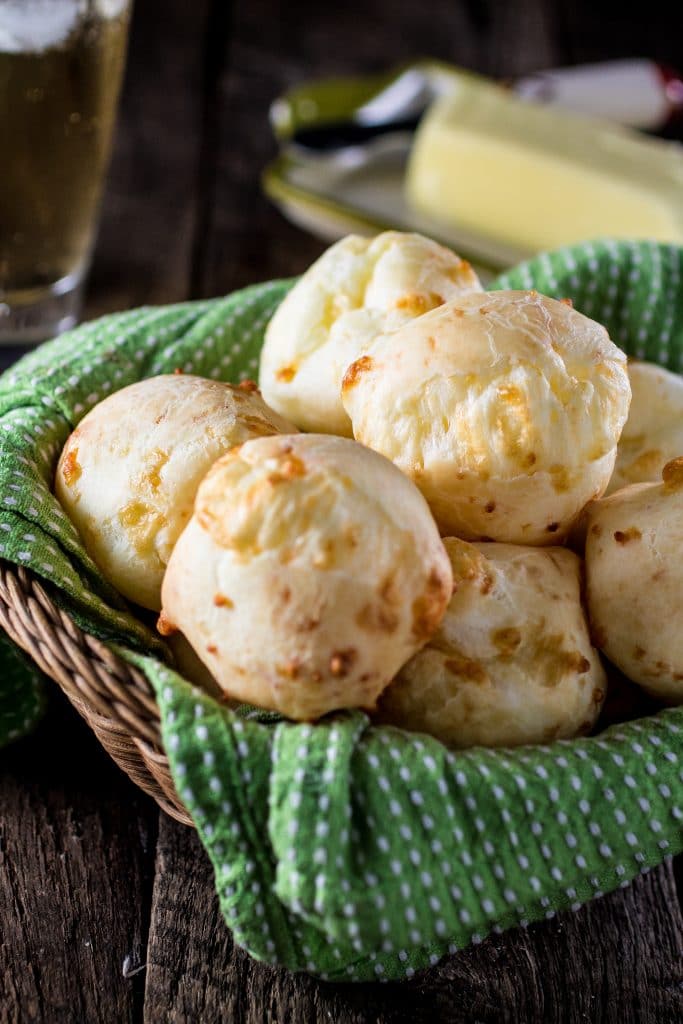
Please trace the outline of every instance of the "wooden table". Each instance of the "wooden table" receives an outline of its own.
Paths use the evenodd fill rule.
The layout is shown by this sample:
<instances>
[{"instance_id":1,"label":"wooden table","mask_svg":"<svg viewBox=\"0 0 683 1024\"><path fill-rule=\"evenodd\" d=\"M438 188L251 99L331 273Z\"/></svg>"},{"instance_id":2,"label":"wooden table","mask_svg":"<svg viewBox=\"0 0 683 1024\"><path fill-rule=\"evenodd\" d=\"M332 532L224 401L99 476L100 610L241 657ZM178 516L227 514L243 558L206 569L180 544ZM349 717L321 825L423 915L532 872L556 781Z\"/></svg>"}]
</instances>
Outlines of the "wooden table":
<instances>
[{"instance_id":1,"label":"wooden table","mask_svg":"<svg viewBox=\"0 0 683 1024\"><path fill-rule=\"evenodd\" d=\"M95 1024L147 1021L323 1022L418 1021L650 1021L658 1024L683 1020L683 923L676 866L668 862L621 891L526 930L514 930L453 956L409 984L334 986L257 964L236 947L219 914L208 861L193 831L169 820L120 773L55 688L50 714L36 733L0 755L0 1021ZM415 55L431 55L496 75L508 76L549 65L644 53L683 67L680 25L652 4L630 15L628 4L537 0L440 0L432 4L366 0L360 5L247 3L232 6L218 0L138 0L120 122L86 313L90 316L130 306L224 293L249 282L302 271L321 251L322 245L285 222L260 193L259 172L274 150L265 118L270 101L288 86L310 76L379 69Z\"/></svg>"}]
</instances>

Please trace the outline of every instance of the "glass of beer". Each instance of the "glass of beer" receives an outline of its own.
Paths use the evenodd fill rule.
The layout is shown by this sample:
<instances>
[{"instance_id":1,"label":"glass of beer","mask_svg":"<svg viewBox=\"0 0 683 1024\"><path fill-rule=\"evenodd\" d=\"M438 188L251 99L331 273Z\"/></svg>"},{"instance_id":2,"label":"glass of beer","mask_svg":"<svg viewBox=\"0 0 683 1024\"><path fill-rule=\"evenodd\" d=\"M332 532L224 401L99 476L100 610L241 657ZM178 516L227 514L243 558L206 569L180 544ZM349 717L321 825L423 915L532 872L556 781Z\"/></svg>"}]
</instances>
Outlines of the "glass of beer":
<instances>
[{"instance_id":1,"label":"glass of beer","mask_svg":"<svg viewBox=\"0 0 683 1024\"><path fill-rule=\"evenodd\" d=\"M124 61L131 0L0 0L0 343L34 344L72 327L78 320L84 281L89 266L105 172L107 167Z\"/></svg>"}]
</instances>

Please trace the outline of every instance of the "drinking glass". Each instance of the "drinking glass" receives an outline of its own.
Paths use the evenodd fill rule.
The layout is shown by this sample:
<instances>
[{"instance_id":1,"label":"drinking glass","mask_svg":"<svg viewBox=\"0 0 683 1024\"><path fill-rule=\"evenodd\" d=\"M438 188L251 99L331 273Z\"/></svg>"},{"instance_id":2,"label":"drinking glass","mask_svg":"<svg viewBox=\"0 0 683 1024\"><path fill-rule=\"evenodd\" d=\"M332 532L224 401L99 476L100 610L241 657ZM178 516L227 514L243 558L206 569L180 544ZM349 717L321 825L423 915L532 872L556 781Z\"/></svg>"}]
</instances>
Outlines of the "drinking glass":
<instances>
[{"instance_id":1,"label":"drinking glass","mask_svg":"<svg viewBox=\"0 0 683 1024\"><path fill-rule=\"evenodd\" d=\"M0 330L0 344L34 344L72 327L78 320L84 282L91 256L103 183L109 158L119 90L125 58L131 0L0 0Z\"/></svg>"}]
</instances>

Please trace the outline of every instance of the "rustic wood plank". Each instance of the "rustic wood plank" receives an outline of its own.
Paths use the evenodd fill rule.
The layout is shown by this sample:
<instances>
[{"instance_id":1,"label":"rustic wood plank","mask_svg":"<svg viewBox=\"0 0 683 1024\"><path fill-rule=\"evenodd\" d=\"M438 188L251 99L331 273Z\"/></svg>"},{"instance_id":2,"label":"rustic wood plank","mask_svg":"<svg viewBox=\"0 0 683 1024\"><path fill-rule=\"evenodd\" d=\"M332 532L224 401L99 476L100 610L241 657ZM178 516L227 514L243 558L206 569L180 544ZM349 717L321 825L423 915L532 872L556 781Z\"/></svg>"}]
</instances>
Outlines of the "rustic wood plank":
<instances>
[{"instance_id":1,"label":"rustic wood plank","mask_svg":"<svg viewBox=\"0 0 683 1024\"><path fill-rule=\"evenodd\" d=\"M269 104L290 85L315 76L377 71L424 52L473 64L486 52L485 38L462 6L443 0L431 5L428 17L419 5L407 4L390 8L384 0L367 0L361 14L351 5L335 5L325 8L311 0L297 4L296 15L265 0L256 0L234 8L228 66L215 85L218 131L214 186L204 248L196 278L200 294L219 294L253 281L299 273L325 248L321 243L288 224L262 195L258 175L275 152L267 121Z\"/></svg>"},{"instance_id":2,"label":"rustic wood plank","mask_svg":"<svg viewBox=\"0 0 683 1024\"><path fill-rule=\"evenodd\" d=\"M0 1021L69 1022L127 1022L142 1019L144 969L158 813L155 803L143 796L109 760L79 717L55 692L52 711L37 734L1 754L0 764ZM189 295L196 220L204 45L208 0L195 0L190 9L182 0L148 0L136 6L132 29L130 55L115 147L85 311L86 317L141 303L181 300Z\"/></svg>"},{"instance_id":3,"label":"rustic wood plank","mask_svg":"<svg viewBox=\"0 0 683 1024\"><path fill-rule=\"evenodd\" d=\"M614 0L598 5L588 0L557 0L555 7L555 26L557 42L568 63L582 63L591 61L646 56L679 70L683 70L683 41L680 32L673 31L670 10L665 6L651 5L646 18L635 19L623 16L623 11ZM680 930L683 904L683 884L671 888L672 899L659 908L673 918L668 924ZM683 142L683 121L678 117L666 128L665 135ZM683 857L678 857L674 866L675 877L683 880ZM610 31L604 31L607 24Z\"/></svg>"},{"instance_id":4,"label":"rustic wood plank","mask_svg":"<svg viewBox=\"0 0 683 1024\"><path fill-rule=\"evenodd\" d=\"M411 982L385 985L330 984L256 963L234 945L219 913L211 866L194 833L163 817L158 841L153 920L149 938L145 1019L151 1023L161 1018L173 1024L196 1019L206 1021L227 1020L255 1024L265 1021L305 1021L309 1024L367 1024L371 1022L487 1021L491 1024L597 1021L612 1024L633 1021L673 1024L683 1019L683 930L666 908L677 899L671 863L637 879L633 885L551 921L501 934L447 959Z\"/></svg>"},{"instance_id":5,"label":"rustic wood plank","mask_svg":"<svg viewBox=\"0 0 683 1024\"><path fill-rule=\"evenodd\" d=\"M670 865L587 907L528 929L508 932L447 960L420 979L405 985L333 986L256 964L233 946L220 920L209 865L193 835L166 821L161 831L150 942L146 1016L151 1022L161 1006L169 1020L202 1019L335 1021L339 1022L449 1020L458 1021L677 1020L683 1013L680 996L681 923ZM557 26L545 4L440 3L431 5L428 18L419 7L394 9L390 18L382 0L364 3L361 28L356 10L338 10L326 14L310 2L299 6L296 18L278 19L271 5L261 1L235 10L229 60L222 74L219 61L226 56L217 44L210 83L212 140L204 155L203 247L196 250L194 289L201 294L216 294L261 278L299 273L324 246L286 223L263 199L256 176L275 151L264 125L270 100L294 82L314 75L376 70L419 53L429 53L494 75L510 76L573 58L563 46L567 25ZM179 962L187 965L182 978L176 973ZM192 881L188 887L188 862L193 864Z\"/></svg>"},{"instance_id":6,"label":"rustic wood plank","mask_svg":"<svg viewBox=\"0 0 683 1024\"><path fill-rule=\"evenodd\" d=\"M617 1022L622 1021L673 1022L683 1019L683 960L683 931L678 917L667 912L669 906L677 901L671 863L636 879L632 885L586 905L575 913L568 912L523 931L516 929L457 955L441 969L441 977L449 976L451 985L470 996L462 1004L463 1020L475 1018L494 1021L537 1020L547 1022L584 1021ZM499 989L489 994L481 990L483 977L505 979Z\"/></svg>"},{"instance_id":7,"label":"rustic wood plank","mask_svg":"<svg viewBox=\"0 0 683 1024\"><path fill-rule=\"evenodd\" d=\"M419 53L429 53L495 74L510 75L552 62L616 53L607 39L617 26L622 48L644 51L648 38L658 43L658 55L680 64L680 44L658 14L657 28L645 37L635 19L625 31L623 9L606 21L582 2L589 28L566 2L561 25L552 20L540 0L499 5L481 0L388 8L385 0L368 0L362 9L323 10L310 0L282 13L265 0L234 7L234 39L228 52L225 4L205 1L138 4L120 131L92 280L88 314L148 301L169 301L189 294L215 294L257 279L294 273L304 268L323 247L286 223L261 197L257 173L275 150L263 122L271 99L293 82L312 75L377 69ZM408 985L330 986L257 964L235 948L218 912L209 863L192 832L162 818L158 847L145 996L146 1020L331 1021L464 1021L681 1020L683 930L670 865L574 914L498 937L455 956ZM0 1020L139 1020L145 971L121 982L121 967L142 964L155 811L107 762L100 764L91 736L71 718L57 740L50 727L2 756L0 792ZM204 52L202 38L208 24L210 40Z\"/></svg>"},{"instance_id":8,"label":"rustic wood plank","mask_svg":"<svg viewBox=\"0 0 683 1024\"><path fill-rule=\"evenodd\" d=\"M36 733L0 754L0 1022L23 1022L120 1024L140 1018L145 977L135 969L144 961L157 817L156 807L113 765L90 731L61 695L54 693L49 716Z\"/></svg>"},{"instance_id":9,"label":"rustic wood plank","mask_svg":"<svg viewBox=\"0 0 683 1024\"><path fill-rule=\"evenodd\" d=\"M268 0L259 0L234 8L229 57L222 75L216 67L213 83L214 173L207 172L202 251L197 253L195 292L202 295L219 294L255 281L300 273L321 253L325 245L289 224L263 196L258 175L277 151L267 125L269 104L291 85L318 76L376 72L425 54L499 77L513 76L553 62L555 54L551 21L546 6L538 0L516 0L501 7L476 0L461 5L445 0L430 4L428 16L419 4L389 8L385 0L367 0L360 16L353 6L325 10L312 0L297 5L296 18L274 7Z\"/></svg>"},{"instance_id":10,"label":"rustic wood plank","mask_svg":"<svg viewBox=\"0 0 683 1024\"><path fill-rule=\"evenodd\" d=\"M201 141L204 80L204 60L210 0L148 0L134 7L128 63L121 101L116 137L85 309L85 318L137 305L180 301L189 297L193 248L197 229L199 157Z\"/></svg>"},{"instance_id":11,"label":"rustic wood plank","mask_svg":"<svg viewBox=\"0 0 683 1024\"><path fill-rule=\"evenodd\" d=\"M219 912L211 865L194 831L162 815L159 822L152 915L148 942L144 1020L150 1022L163 1021L174 1024L190 1020L213 1021L240 1019L230 1014L231 996L230 979L234 946L231 935Z\"/></svg>"}]
</instances>

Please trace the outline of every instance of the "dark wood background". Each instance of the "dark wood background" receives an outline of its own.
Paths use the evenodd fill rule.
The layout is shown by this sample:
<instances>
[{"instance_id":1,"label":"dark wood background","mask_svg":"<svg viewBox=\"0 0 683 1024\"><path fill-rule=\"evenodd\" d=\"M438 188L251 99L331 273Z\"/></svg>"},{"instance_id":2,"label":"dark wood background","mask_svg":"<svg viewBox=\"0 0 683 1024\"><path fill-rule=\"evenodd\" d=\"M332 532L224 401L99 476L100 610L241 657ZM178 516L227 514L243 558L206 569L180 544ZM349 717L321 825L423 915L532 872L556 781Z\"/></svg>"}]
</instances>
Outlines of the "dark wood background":
<instances>
[{"instance_id":1,"label":"dark wood background","mask_svg":"<svg viewBox=\"0 0 683 1024\"><path fill-rule=\"evenodd\" d=\"M50 714L36 733L0 755L0 1022L94 1023L191 1021L286 1022L454 1021L461 1022L645 1021L660 1024L683 1021L683 918L675 866L668 862L629 887L543 924L506 933L448 959L410 984L335 986L257 964L236 948L219 914L208 861L193 832L169 820L114 767L69 706L54 691ZM322 251L321 244L285 222L260 194L259 173L274 151L266 119L269 102L291 84L318 75L375 70L416 55L433 55L492 75L509 76L546 66L642 53L683 68L681 20L663 5L533 0L368 1L355 5L255 0L232 6L225 0L137 0L118 133L86 310L88 317L129 306L224 293L252 281L300 272Z\"/></svg>"}]
</instances>

